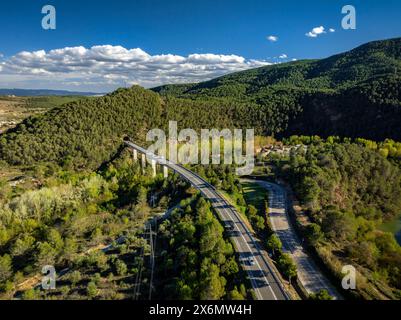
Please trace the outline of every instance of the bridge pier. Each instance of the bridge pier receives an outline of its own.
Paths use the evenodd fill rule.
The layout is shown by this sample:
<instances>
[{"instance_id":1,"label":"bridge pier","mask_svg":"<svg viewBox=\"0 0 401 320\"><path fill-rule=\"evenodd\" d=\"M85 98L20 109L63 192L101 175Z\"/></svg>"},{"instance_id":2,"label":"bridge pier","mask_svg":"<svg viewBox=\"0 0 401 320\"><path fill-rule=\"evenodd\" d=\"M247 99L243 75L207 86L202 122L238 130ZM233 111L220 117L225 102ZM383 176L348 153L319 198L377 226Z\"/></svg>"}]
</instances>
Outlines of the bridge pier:
<instances>
[{"instance_id":1,"label":"bridge pier","mask_svg":"<svg viewBox=\"0 0 401 320\"><path fill-rule=\"evenodd\" d=\"M147 163L146 159L146 155L144 154L142 154L141 157L142 167L142 171L144 175L146 172L146 161Z\"/></svg>"},{"instance_id":2,"label":"bridge pier","mask_svg":"<svg viewBox=\"0 0 401 320\"><path fill-rule=\"evenodd\" d=\"M157 173L156 160L153 160L152 158L151 163L152 167L152 171L153 177L156 177Z\"/></svg>"},{"instance_id":3,"label":"bridge pier","mask_svg":"<svg viewBox=\"0 0 401 320\"><path fill-rule=\"evenodd\" d=\"M163 174L164 178L168 178L168 167L166 166L162 166L163 168Z\"/></svg>"},{"instance_id":4,"label":"bridge pier","mask_svg":"<svg viewBox=\"0 0 401 320\"><path fill-rule=\"evenodd\" d=\"M138 161L139 157L141 157L140 165L141 165L143 175L144 174L146 174L147 161L151 164L152 172L152 176L155 177L157 176L157 172L158 162L151 154L148 158L146 152L143 152L141 148L137 149L136 148L132 148L133 161L136 162ZM169 171L169 167L163 162L160 163L160 168L162 168L163 178L168 178Z\"/></svg>"}]
</instances>

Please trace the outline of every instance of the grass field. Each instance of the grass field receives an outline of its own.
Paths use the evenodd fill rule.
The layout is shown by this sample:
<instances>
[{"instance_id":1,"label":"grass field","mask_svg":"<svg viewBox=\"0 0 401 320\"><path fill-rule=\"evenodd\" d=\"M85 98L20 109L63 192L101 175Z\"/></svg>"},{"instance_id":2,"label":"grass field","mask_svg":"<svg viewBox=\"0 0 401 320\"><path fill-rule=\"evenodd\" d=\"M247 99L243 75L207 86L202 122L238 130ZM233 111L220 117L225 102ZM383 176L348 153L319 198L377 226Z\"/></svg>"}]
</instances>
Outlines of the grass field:
<instances>
[{"instance_id":1,"label":"grass field","mask_svg":"<svg viewBox=\"0 0 401 320\"><path fill-rule=\"evenodd\" d=\"M264 201L267 191L262 187L255 183L243 182L242 184L244 197L247 204L255 206L260 212L264 212Z\"/></svg>"}]
</instances>

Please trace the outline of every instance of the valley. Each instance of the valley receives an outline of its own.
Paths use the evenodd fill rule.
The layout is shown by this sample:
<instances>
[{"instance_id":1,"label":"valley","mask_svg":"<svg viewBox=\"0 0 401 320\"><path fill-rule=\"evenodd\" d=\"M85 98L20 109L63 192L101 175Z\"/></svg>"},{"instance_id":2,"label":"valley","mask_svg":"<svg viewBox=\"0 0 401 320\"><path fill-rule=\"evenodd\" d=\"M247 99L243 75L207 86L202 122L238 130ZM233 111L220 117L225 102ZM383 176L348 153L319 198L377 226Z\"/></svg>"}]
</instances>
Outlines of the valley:
<instances>
[{"instance_id":1,"label":"valley","mask_svg":"<svg viewBox=\"0 0 401 320\"><path fill-rule=\"evenodd\" d=\"M55 96L39 97L0 97L0 115L3 127L0 137L0 296L6 299L129 299L146 300L151 294L155 298L209 300L288 299L330 300L334 298L396 300L401 299L401 248L391 232L401 211L401 87L401 38L368 43L345 53L320 60L305 60L266 66L227 75L201 83L164 86L148 89L135 85L98 97ZM168 130L170 121L176 121L178 129L192 128L196 134L205 128L255 128L258 151L254 154L257 166L250 176L266 182L266 188L258 188L236 176L237 165L171 165L169 175L154 170L134 157L127 139L142 149L150 146L145 135L153 128ZM37 276L41 266L45 264L72 271L60 280L60 287L52 293L33 287L21 289L20 284ZM348 292L340 287L343 265L355 265L359 286ZM149 221L162 212L171 212L153 229L149 228ZM274 224L286 214L286 230L296 227L290 236ZM321 272L335 287L316 285ZM112 251L90 250L111 243ZM317 270L308 283L307 268ZM309 258L318 268L302 263ZM298 279L307 289L306 294L298 285ZM125 243L114 243L124 237Z\"/></svg>"}]
</instances>

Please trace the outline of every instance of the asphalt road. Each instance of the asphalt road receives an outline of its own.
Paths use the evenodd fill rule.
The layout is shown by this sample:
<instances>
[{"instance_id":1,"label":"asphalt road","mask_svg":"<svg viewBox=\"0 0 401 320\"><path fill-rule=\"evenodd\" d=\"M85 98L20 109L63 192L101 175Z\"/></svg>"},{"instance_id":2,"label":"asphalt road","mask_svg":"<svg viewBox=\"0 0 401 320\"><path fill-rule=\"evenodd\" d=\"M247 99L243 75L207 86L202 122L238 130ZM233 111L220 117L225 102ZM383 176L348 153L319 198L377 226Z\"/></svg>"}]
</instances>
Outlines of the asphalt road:
<instances>
[{"instance_id":1,"label":"asphalt road","mask_svg":"<svg viewBox=\"0 0 401 320\"><path fill-rule=\"evenodd\" d=\"M233 206L231 206L215 188L199 176L185 168L160 157L156 157L148 152L144 149L131 142L124 142L131 148L133 148L142 153L146 153L147 156L168 167L179 174L201 192L204 197L210 201L213 207L219 216L220 220L224 222L231 221L234 223L234 230L230 232L230 236L234 244L234 248L238 254L241 260L249 261L249 258L253 258L254 264L242 262L242 267L247 273L255 293L256 300L288 300L289 298L280 281L276 270L269 259L266 251L262 249L256 238L255 238Z\"/></svg>"},{"instance_id":2,"label":"asphalt road","mask_svg":"<svg viewBox=\"0 0 401 320\"><path fill-rule=\"evenodd\" d=\"M288 201L285 190L281 186L264 181L256 180L241 180L248 182L256 183L263 187L269 191L269 214L271 223L274 230L279 237L283 245L283 251L291 255L297 266L298 272L298 278L308 293L316 293L323 289L327 290L330 295L336 299L343 299L339 293L314 262L311 256L310 256L303 250L302 242L297 235L289 220L288 213Z\"/></svg>"}]
</instances>

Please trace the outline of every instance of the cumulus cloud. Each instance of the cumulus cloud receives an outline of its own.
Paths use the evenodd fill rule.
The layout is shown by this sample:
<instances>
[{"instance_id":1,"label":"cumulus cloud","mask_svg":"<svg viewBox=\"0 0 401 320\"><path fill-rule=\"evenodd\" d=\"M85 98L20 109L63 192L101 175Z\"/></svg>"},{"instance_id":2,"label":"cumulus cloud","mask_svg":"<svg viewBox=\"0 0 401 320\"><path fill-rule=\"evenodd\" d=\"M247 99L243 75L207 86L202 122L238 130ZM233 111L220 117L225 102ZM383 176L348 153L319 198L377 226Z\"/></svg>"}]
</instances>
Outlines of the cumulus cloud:
<instances>
[{"instance_id":1,"label":"cumulus cloud","mask_svg":"<svg viewBox=\"0 0 401 320\"><path fill-rule=\"evenodd\" d=\"M147 87L170 83L178 83L197 82L206 80L229 73L271 64L263 60L249 60L238 55L204 54L196 53L184 56L169 54L151 55L139 48L127 49L121 46L102 45L86 48L81 46L75 47L68 47L47 51L43 50L33 51L23 51L0 62L0 86L7 84L21 87L38 86L49 88L58 88L91 90L103 91L130 84L138 84Z\"/></svg>"},{"instance_id":2,"label":"cumulus cloud","mask_svg":"<svg viewBox=\"0 0 401 320\"><path fill-rule=\"evenodd\" d=\"M325 28L322 26L318 27L316 27L312 29L312 30L307 33L306 34L307 37L315 38L322 34L326 33Z\"/></svg>"},{"instance_id":3,"label":"cumulus cloud","mask_svg":"<svg viewBox=\"0 0 401 320\"><path fill-rule=\"evenodd\" d=\"M271 42L277 42L278 41L278 37L273 35L271 35L267 37L267 41L268 40Z\"/></svg>"},{"instance_id":4,"label":"cumulus cloud","mask_svg":"<svg viewBox=\"0 0 401 320\"><path fill-rule=\"evenodd\" d=\"M334 33L336 30L334 28L330 28L329 31L330 33Z\"/></svg>"},{"instance_id":5,"label":"cumulus cloud","mask_svg":"<svg viewBox=\"0 0 401 320\"><path fill-rule=\"evenodd\" d=\"M288 58L287 54L281 54L279 57L279 59L284 59Z\"/></svg>"}]
</instances>

